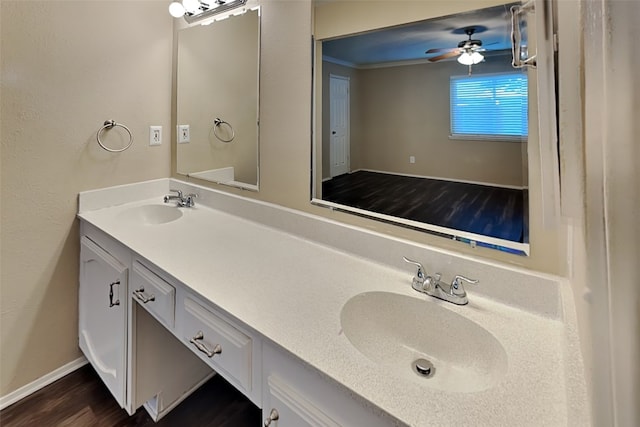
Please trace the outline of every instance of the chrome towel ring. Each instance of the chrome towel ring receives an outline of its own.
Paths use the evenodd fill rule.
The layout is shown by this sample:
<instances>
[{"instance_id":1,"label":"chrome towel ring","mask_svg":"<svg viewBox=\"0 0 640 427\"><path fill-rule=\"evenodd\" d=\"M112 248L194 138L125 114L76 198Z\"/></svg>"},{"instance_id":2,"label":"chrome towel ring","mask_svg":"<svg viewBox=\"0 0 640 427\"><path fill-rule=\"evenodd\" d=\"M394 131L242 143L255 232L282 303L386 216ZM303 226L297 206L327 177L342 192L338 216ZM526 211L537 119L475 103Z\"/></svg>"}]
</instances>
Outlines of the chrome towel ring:
<instances>
[{"instance_id":1,"label":"chrome towel ring","mask_svg":"<svg viewBox=\"0 0 640 427\"><path fill-rule=\"evenodd\" d=\"M235 132L232 126L227 122L219 118L215 118L214 123L213 132L217 139L223 142L227 143L232 142L235 136ZM217 131L219 127L225 123L231 132L231 137L228 139L221 138Z\"/></svg>"},{"instance_id":2,"label":"chrome towel ring","mask_svg":"<svg viewBox=\"0 0 640 427\"><path fill-rule=\"evenodd\" d=\"M133 139L132 133L129 128L122 124L117 123L113 120L106 120L101 128L97 132L97 141L101 148L109 152L121 152L126 150L132 145ZM129 135L129 140L128 144L124 147L120 149L115 149L105 146L101 139L101 136L105 130L109 130L115 127L122 127Z\"/></svg>"}]
</instances>

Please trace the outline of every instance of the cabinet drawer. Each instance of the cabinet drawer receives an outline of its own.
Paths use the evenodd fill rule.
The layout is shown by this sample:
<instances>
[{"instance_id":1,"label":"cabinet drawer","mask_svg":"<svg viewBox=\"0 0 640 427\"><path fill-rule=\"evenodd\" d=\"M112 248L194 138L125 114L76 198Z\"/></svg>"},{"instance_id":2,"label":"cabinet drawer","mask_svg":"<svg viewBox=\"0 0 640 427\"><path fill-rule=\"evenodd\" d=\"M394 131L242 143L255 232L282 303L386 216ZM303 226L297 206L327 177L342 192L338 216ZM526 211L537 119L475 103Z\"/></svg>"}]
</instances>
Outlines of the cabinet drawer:
<instances>
[{"instance_id":1,"label":"cabinet drawer","mask_svg":"<svg viewBox=\"0 0 640 427\"><path fill-rule=\"evenodd\" d=\"M175 321L175 288L138 261L134 261L132 271L131 286L133 298L169 329L173 329Z\"/></svg>"},{"instance_id":2,"label":"cabinet drawer","mask_svg":"<svg viewBox=\"0 0 640 427\"><path fill-rule=\"evenodd\" d=\"M247 392L251 391L251 369L252 341L250 337L192 298L186 297L184 301L184 312L183 337L187 344L195 352L215 370L228 380L242 387Z\"/></svg>"},{"instance_id":3,"label":"cabinet drawer","mask_svg":"<svg viewBox=\"0 0 640 427\"><path fill-rule=\"evenodd\" d=\"M267 407L263 408L265 421L266 426L269 420L278 421L273 425L276 427L314 427L318 426L327 427L340 427L340 425L327 414L320 409L300 391L294 388L276 375L270 375L267 379L266 383L268 396Z\"/></svg>"}]
</instances>

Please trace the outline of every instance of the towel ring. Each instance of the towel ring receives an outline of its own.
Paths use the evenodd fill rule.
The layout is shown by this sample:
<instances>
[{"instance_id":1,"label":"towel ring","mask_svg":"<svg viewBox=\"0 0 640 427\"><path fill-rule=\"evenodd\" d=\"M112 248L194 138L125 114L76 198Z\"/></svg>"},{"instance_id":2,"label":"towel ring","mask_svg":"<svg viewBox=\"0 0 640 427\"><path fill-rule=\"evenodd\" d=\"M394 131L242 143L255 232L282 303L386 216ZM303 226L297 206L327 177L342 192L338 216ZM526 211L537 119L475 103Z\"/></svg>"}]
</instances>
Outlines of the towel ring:
<instances>
[{"instance_id":1,"label":"towel ring","mask_svg":"<svg viewBox=\"0 0 640 427\"><path fill-rule=\"evenodd\" d=\"M235 132L232 126L227 122L217 117L214 121L214 125L213 132L217 139L223 142L227 143L232 142L235 136ZM225 124L227 125L231 132L231 138L227 139L224 139L219 136L217 132L217 128L224 124Z\"/></svg>"},{"instance_id":2,"label":"towel ring","mask_svg":"<svg viewBox=\"0 0 640 427\"><path fill-rule=\"evenodd\" d=\"M132 144L133 140L132 132L124 124L117 123L113 120L106 120L103 126L98 130L96 135L97 141L101 148L109 152L122 152L129 148ZM124 147L120 149L116 149L110 148L104 145L104 144L101 140L101 136L104 131L115 127L122 127L129 135L129 143Z\"/></svg>"}]
</instances>

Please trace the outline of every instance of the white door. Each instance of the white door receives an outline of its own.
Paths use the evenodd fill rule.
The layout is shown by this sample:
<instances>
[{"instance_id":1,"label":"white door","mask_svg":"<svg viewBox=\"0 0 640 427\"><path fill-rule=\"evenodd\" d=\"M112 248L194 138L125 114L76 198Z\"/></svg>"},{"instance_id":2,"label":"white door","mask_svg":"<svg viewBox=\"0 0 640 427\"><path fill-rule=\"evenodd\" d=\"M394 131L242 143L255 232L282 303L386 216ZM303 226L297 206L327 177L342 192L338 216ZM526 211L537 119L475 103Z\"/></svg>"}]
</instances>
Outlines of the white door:
<instances>
[{"instance_id":1,"label":"white door","mask_svg":"<svg viewBox=\"0 0 640 427\"><path fill-rule=\"evenodd\" d=\"M79 346L120 406L124 408L125 398L126 317L127 303L127 268L112 256L86 237L82 236L79 297Z\"/></svg>"},{"instance_id":2,"label":"white door","mask_svg":"<svg viewBox=\"0 0 640 427\"><path fill-rule=\"evenodd\" d=\"M349 110L350 106L349 91L349 78L340 76L330 75L330 93L329 97L330 109L330 175L332 177L350 172L350 122Z\"/></svg>"}]
</instances>

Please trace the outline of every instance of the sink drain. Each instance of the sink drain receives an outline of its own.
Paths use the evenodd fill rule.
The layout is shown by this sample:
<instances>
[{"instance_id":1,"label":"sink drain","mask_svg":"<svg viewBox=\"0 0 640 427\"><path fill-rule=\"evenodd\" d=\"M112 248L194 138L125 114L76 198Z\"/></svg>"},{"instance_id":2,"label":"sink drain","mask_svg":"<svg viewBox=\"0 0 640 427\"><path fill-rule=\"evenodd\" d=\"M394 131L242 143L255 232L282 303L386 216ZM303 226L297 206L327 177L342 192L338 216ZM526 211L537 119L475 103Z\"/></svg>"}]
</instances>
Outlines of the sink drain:
<instances>
[{"instance_id":1,"label":"sink drain","mask_svg":"<svg viewBox=\"0 0 640 427\"><path fill-rule=\"evenodd\" d=\"M418 359L412 363L413 369L416 373L422 377L427 378L432 377L435 373L435 367L431 361L424 359Z\"/></svg>"}]
</instances>

